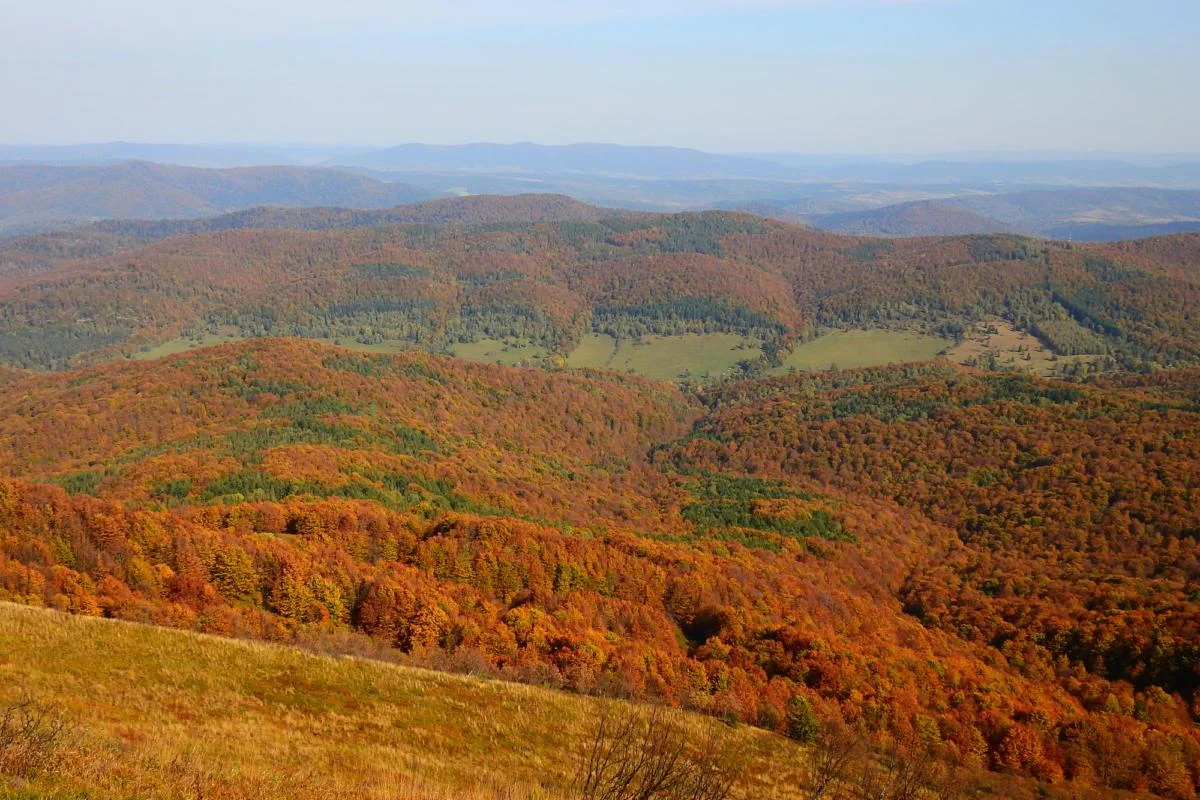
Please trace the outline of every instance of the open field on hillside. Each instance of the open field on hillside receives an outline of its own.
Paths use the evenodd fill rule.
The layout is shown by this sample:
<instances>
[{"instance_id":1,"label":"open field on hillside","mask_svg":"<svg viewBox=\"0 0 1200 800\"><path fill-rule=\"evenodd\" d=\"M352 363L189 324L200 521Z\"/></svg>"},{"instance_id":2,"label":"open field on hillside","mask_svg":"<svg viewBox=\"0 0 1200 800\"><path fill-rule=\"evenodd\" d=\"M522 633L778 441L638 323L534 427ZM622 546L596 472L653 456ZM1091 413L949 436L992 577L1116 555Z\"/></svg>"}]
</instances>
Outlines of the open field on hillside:
<instances>
[{"instance_id":1,"label":"open field on hillside","mask_svg":"<svg viewBox=\"0 0 1200 800\"><path fill-rule=\"evenodd\" d=\"M1059 376L1065 366L1079 362L1093 362L1103 357L1083 355L1060 356L1053 353L1038 339L999 317L988 317L985 321L969 330L961 343L955 344L948 340L914 331L875 329L866 330L856 329L836 331L796 346L774 374L784 374L794 371L820 371L832 368L849 369L883 366L892 363L925 361L942 356L961 364L1003 370L1018 370L1044 377Z\"/></svg>"},{"instance_id":2,"label":"open field on hillside","mask_svg":"<svg viewBox=\"0 0 1200 800\"><path fill-rule=\"evenodd\" d=\"M517 340L502 340L486 338L473 342L455 344L450 352L457 357L472 361L510 366L516 366L524 364L538 364L550 353L547 349L538 345Z\"/></svg>"},{"instance_id":3,"label":"open field on hillside","mask_svg":"<svg viewBox=\"0 0 1200 800\"><path fill-rule=\"evenodd\" d=\"M935 357L951 343L946 340L914 332L878 329L836 331L796 346L775 373L782 374L792 371L812 371L827 370L834 366L845 369L880 366L888 364L928 360Z\"/></svg>"},{"instance_id":4,"label":"open field on hillside","mask_svg":"<svg viewBox=\"0 0 1200 800\"><path fill-rule=\"evenodd\" d=\"M80 725L77 754L61 768L20 789L0 777L0 797L211 798L557 798L566 796L589 730L604 701L535 688L349 658L329 658L282 646L241 642L0 603L0 707L24 697L60 707ZM745 797L782 797L800 751L790 742L748 727L724 729L753 766ZM695 729L720 723L689 715L685 724Z\"/></svg>"},{"instance_id":5,"label":"open field on hillside","mask_svg":"<svg viewBox=\"0 0 1200 800\"><path fill-rule=\"evenodd\" d=\"M876 367L894 363L925 361L941 356L965 365L1023 371L1043 377L1054 377L1071 363L1100 361L1101 356L1077 355L1057 356L1035 337L999 317L989 317L969 330L960 344L912 330L864 329L837 330L796 346L773 374L780 375L791 372ZM661 380L674 380L683 377L703 378L729 371L744 359L753 360L761 355L761 341L736 334L715 333L668 336L647 336L637 340L618 340L606 334L588 334L568 356L566 366L578 368L599 368L634 373ZM453 346L450 353L465 360L507 366L540 366L551 353L545 347L521 340L486 338ZM243 336L207 334L201 337L178 337L133 355L136 360L155 359L198 348L239 341ZM321 340L357 351L381 354L410 351L409 344L397 340L366 345L349 339Z\"/></svg>"},{"instance_id":6,"label":"open field on hillside","mask_svg":"<svg viewBox=\"0 0 1200 800\"><path fill-rule=\"evenodd\" d=\"M624 372L628 371L658 379L675 379L686 373L692 377L705 377L727 371L743 360L753 360L761 355L761 342L752 338L735 334L711 333L670 336L647 336L637 340L618 340L603 334L586 336L568 358L568 366L603 368Z\"/></svg>"},{"instance_id":7,"label":"open field on hillside","mask_svg":"<svg viewBox=\"0 0 1200 800\"><path fill-rule=\"evenodd\" d=\"M609 368L617 352L617 340L613 337L606 334L590 334L583 337L578 345L568 356L567 363L569 367L594 368Z\"/></svg>"},{"instance_id":8,"label":"open field on hillside","mask_svg":"<svg viewBox=\"0 0 1200 800\"><path fill-rule=\"evenodd\" d=\"M1040 341L1029 333L1015 329L1010 323L998 317L989 317L969 331L964 340L947 351L947 357L958 363L982 367L1004 369L1016 369L1044 377L1052 377L1059 374L1064 366L1078 362L1093 362L1102 357L1085 355L1063 356L1055 355Z\"/></svg>"}]
</instances>

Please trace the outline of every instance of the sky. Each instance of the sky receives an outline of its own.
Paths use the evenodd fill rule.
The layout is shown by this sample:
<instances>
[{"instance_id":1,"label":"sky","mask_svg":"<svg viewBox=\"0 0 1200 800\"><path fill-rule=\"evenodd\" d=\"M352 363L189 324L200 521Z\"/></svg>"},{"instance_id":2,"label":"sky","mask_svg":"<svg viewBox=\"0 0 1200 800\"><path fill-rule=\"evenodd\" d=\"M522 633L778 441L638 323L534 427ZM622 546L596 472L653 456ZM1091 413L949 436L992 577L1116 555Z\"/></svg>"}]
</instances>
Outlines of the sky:
<instances>
[{"instance_id":1,"label":"sky","mask_svg":"<svg viewBox=\"0 0 1200 800\"><path fill-rule=\"evenodd\" d=\"M203 143L338 143L385 146L405 142L606 142L687 146L722 152L911 153L1032 150L1195 153L1200 145L1200 0L1179 0L463 0L441 3L400 0L0 0L0 144L49 144L112 141Z\"/></svg>"}]
</instances>

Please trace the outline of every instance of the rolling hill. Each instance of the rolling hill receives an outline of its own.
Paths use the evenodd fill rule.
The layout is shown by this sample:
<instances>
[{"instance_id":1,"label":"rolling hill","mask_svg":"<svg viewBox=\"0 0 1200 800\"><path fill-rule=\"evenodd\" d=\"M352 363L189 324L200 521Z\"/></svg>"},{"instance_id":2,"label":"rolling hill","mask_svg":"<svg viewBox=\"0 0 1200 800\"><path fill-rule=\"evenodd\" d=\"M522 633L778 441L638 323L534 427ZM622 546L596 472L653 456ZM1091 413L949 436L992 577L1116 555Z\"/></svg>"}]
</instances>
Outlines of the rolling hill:
<instances>
[{"instance_id":1,"label":"rolling hill","mask_svg":"<svg viewBox=\"0 0 1200 800\"><path fill-rule=\"evenodd\" d=\"M633 212L594 207L563 195L547 194L522 194L511 196L474 196L443 198L379 209L258 207L202 219L190 220L112 220L96 223L93 229L105 233L134 236L142 240L154 240L182 234L237 230L275 229L304 230L342 229L400 224L419 225L508 225L544 222L596 222L603 219L635 216Z\"/></svg>"},{"instance_id":2,"label":"rolling hill","mask_svg":"<svg viewBox=\"0 0 1200 800\"><path fill-rule=\"evenodd\" d=\"M17 366L55 368L145 353L215 337L303 336L380 349L449 352L466 343L529 348L540 360L560 364L595 336L635 346L651 337L727 334L743 337L748 356L739 371L782 366L791 348L831 328L884 329L943 337L948 347L995 319L1038 340L1055 357L1126 366L1175 365L1200 359L1196 319L1187 312L1200 290L1193 258L1200 236L1166 237L1136 248L1044 242L1008 235L889 240L844 237L729 212L663 215L606 212L554 196L452 199L382 211L255 210L202 221L106 223L91 231L15 240L0 252L0 360Z\"/></svg>"},{"instance_id":3,"label":"rolling hill","mask_svg":"<svg viewBox=\"0 0 1200 800\"><path fill-rule=\"evenodd\" d=\"M997 796L1137 792L1194 800L1198 772L1200 493L1200 235L1180 235L1111 244L1051 242L1009 234L891 239L842 236L737 213L637 214L594 208L561 196L444 199L378 210L257 208L205 220L119 221L7 241L0 254L0 600L223 636L260 639L557 689L664 704L807 741L855 730L881 765L928 764L951 783L930 788ZM309 705L332 692L322 666L285 651L225 648L220 659L248 658L252 676L290 662L283 685L227 685L202 670L193 680L249 709L276 702L314 723L310 735L349 730ZM227 767L207 749L180 769L208 788L271 781L244 735ZM116 774L61 772L64 790L115 785L190 742L184 735L112 760ZM289 740L317 763L312 786L341 774L398 782L413 769L377 770L305 738ZM446 740L404 711L423 742L403 748L354 732L364 748L428 761ZM139 737L155 723L89 707L98 735ZM487 748L464 745L461 768L440 764L431 783L455 787ZM769 764L786 744L775 735L740 733ZM576 746L559 741L533 757L551 772ZM504 755L496 779L525 785L527 770ZM1010 339L1010 367L980 346L980 338ZM1035 351L1056 381L1022 374ZM573 713L586 701L546 700L546 714ZM864 370L825 370L843 354ZM966 368L937 355L973 351ZM350 698L343 715L381 702ZM281 737L273 711L257 719ZM148 712L176 719L166 700Z\"/></svg>"},{"instance_id":4,"label":"rolling hill","mask_svg":"<svg viewBox=\"0 0 1200 800\"><path fill-rule=\"evenodd\" d=\"M63 227L100 219L202 217L259 205L292 206L342 206L372 209L428 198L429 193L402 184L388 183L336 170L295 167L255 167L215 170L136 162L97 166L61 166L27 165L0 167L0 235Z\"/></svg>"},{"instance_id":5,"label":"rolling hill","mask_svg":"<svg viewBox=\"0 0 1200 800\"><path fill-rule=\"evenodd\" d=\"M490 225L545 221L591 221L628 215L632 212L596 208L560 195L525 195L503 198L487 196L439 199L381 209L257 207L199 219L107 220L66 230L0 239L0 281L71 266L84 266L88 260L114 254L149 242L180 235L223 231L269 229L314 230L358 228L394 224L429 224Z\"/></svg>"}]
</instances>

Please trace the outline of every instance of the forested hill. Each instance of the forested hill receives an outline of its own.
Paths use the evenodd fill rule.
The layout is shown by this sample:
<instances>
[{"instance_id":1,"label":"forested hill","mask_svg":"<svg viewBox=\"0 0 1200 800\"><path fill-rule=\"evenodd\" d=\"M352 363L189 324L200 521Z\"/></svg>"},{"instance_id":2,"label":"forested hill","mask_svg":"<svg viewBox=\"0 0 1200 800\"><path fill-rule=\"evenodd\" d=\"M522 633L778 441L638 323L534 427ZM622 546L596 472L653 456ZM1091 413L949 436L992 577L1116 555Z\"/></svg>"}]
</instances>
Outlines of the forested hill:
<instances>
[{"instance_id":1,"label":"forested hill","mask_svg":"<svg viewBox=\"0 0 1200 800\"><path fill-rule=\"evenodd\" d=\"M1074 245L1003 235L887 240L844 237L734 213L616 215L557 196L451 199L378 212L257 210L197 223L112 223L101 229L14 240L0 250L0 361L20 366L57 368L130 355L173 341L284 335L337 340L369 347L447 351L459 343L506 339L528 344L559 364L589 335L633 343L647 336L726 332L746 338L768 367L781 364L792 346L829 327L920 329L953 342L993 317L1030 336L1058 357L1083 356L1130 368L1191 363L1200 358L1200 321L1192 311L1200 300L1200 235L1179 235L1128 245ZM175 235L177 225L202 231Z\"/></svg>"},{"instance_id":2,"label":"forested hill","mask_svg":"<svg viewBox=\"0 0 1200 800\"><path fill-rule=\"evenodd\" d=\"M469 226L574 221L591 222L612 218L636 216L636 212L600 208L580 202L564 195L535 193L510 196L472 196L436 199L383 209L358 209L322 207L300 208L259 207L205 219L144 221L116 220L97 223L95 229L106 233L135 236L145 239L157 239L182 234L228 230L271 229L317 230L362 227L394 224L465 225Z\"/></svg>"},{"instance_id":3,"label":"forested hill","mask_svg":"<svg viewBox=\"0 0 1200 800\"><path fill-rule=\"evenodd\" d=\"M390 183L339 170L285 166L246 167L227 169L208 169L141 162L126 162L99 166L62 166L28 165L0 166L0 235L58 228L102 219L202 217L260 205L289 206L343 206L359 208L379 208L426 199L432 193L401 183Z\"/></svg>"},{"instance_id":4,"label":"forested hill","mask_svg":"<svg viewBox=\"0 0 1200 800\"><path fill-rule=\"evenodd\" d=\"M225 214L194 219L113 219L64 230L0 239L0 280L48 271L65 266L86 266L86 261L173 236L221 231L281 229L298 230L346 229L394 224L469 225L517 224L550 221L590 221L632 215L637 213L597 208L561 195L530 194L503 197L485 196L437 199L379 209L350 208L258 206Z\"/></svg>"}]
</instances>

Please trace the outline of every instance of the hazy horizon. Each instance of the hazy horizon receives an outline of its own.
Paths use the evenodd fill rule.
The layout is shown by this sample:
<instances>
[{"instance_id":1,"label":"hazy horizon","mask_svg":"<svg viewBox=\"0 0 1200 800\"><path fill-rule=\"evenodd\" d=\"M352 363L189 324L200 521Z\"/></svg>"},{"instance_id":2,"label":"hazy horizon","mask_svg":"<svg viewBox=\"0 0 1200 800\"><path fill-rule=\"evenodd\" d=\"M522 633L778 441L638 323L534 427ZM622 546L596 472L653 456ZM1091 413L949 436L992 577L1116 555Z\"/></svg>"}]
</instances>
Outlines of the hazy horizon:
<instances>
[{"instance_id":1,"label":"hazy horizon","mask_svg":"<svg viewBox=\"0 0 1200 800\"><path fill-rule=\"evenodd\" d=\"M667 142L632 143L617 141L570 141L552 143L534 140L492 141L483 140L374 142L368 143L345 141L187 140L158 141L129 139L48 142L30 141L0 141L0 148L57 149L109 147L113 146L206 148L217 149L274 149L285 151L367 152L413 146L444 148L479 146L499 146L577 147L588 146L686 150L753 159L787 158L820 161L857 161L910 162L946 160L967 162L975 160L992 162L1111 161L1130 160L1163 165L1200 159L1200 151L1145 151L1013 149L914 151L907 152L865 151L861 152L800 150L717 150Z\"/></svg>"},{"instance_id":2,"label":"hazy horizon","mask_svg":"<svg viewBox=\"0 0 1200 800\"><path fill-rule=\"evenodd\" d=\"M1193 79L1200 67L1192 36L1200 26L1200 4L1179 0L1038 3L1031 0L728 0L579 3L566 7L540 0L498 6L474 0L447 10L414 3L353 0L332 7L312 0L178 4L168 10L146 0L117 0L104 4L59 0L10 8L0 39L0 92L7 100L0 141L39 145L116 141L197 143L358 142L370 148L408 142L610 142L691 147L712 152L842 155L1051 152L1143 154L1193 153L1200 149L1200 111Z\"/></svg>"}]
</instances>

